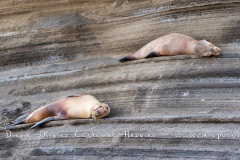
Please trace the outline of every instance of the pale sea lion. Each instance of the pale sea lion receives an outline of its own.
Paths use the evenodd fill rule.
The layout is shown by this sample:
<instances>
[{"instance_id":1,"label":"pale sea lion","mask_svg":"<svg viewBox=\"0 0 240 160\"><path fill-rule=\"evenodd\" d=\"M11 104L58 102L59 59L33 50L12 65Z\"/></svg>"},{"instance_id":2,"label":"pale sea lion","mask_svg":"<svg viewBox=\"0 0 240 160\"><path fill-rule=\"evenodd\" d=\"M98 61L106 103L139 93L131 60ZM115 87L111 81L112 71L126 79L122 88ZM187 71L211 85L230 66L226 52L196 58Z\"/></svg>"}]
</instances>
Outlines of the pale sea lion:
<instances>
[{"instance_id":1,"label":"pale sea lion","mask_svg":"<svg viewBox=\"0 0 240 160\"><path fill-rule=\"evenodd\" d=\"M55 120L73 119L86 118L90 118L99 119L108 116L110 112L110 108L107 104L103 103L100 103L97 99L90 95L72 95L49 104L43 106L34 111L29 115L24 115L16 119L11 126L16 125L22 123L29 123L38 122L29 129L31 129L44 123Z\"/></svg>"},{"instance_id":2,"label":"pale sea lion","mask_svg":"<svg viewBox=\"0 0 240 160\"><path fill-rule=\"evenodd\" d=\"M211 43L205 40L199 40L199 41L195 39L185 35L177 33L172 33L167 35L166 35L156 39L150 42L144 46L139 50L138 51L123 58L118 61L122 62L140 59L145 58L149 58L159 56L163 56L184 55L196 55L205 56L207 57L213 55L219 55L221 51L221 49L215 46Z\"/></svg>"}]
</instances>

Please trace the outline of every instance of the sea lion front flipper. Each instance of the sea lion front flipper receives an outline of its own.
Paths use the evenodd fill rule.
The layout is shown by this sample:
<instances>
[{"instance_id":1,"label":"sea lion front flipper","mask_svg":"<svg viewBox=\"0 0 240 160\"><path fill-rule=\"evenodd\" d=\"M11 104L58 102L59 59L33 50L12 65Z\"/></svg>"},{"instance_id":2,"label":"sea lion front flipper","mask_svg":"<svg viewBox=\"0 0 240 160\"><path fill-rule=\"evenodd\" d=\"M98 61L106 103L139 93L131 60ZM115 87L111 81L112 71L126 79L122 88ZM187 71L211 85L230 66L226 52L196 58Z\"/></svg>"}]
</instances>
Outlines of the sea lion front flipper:
<instances>
[{"instance_id":1,"label":"sea lion front flipper","mask_svg":"<svg viewBox=\"0 0 240 160\"><path fill-rule=\"evenodd\" d=\"M137 60L137 58L135 58L133 54L131 55L129 55L120 59L119 58L119 62L123 62L121 63L128 61Z\"/></svg>"},{"instance_id":2,"label":"sea lion front flipper","mask_svg":"<svg viewBox=\"0 0 240 160\"><path fill-rule=\"evenodd\" d=\"M72 97L80 97L84 95L81 94L77 95L73 94L75 95L70 95L65 98Z\"/></svg>"},{"instance_id":3,"label":"sea lion front flipper","mask_svg":"<svg viewBox=\"0 0 240 160\"><path fill-rule=\"evenodd\" d=\"M151 52L148 56L144 57L146 58L150 58L157 57L159 56L159 53L156 51Z\"/></svg>"},{"instance_id":4,"label":"sea lion front flipper","mask_svg":"<svg viewBox=\"0 0 240 160\"><path fill-rule=\"evenodd\" d=\"M41 125L50 121L52 121L56 120L56 116L54 117L50 117L43 119L43 120L36 123L30 128L27 130L30 130L36 127L37 126Z\"/></svg>"},{"instance_id":5,"label":"sea lion front flipper","mask_svg":"<svg viewBox=\"0 0 240 160\"><path fill-rule=\"evenodd\" d=\"M119 59L119 62L125 62L131 60L127 57L122 57L124 58Z\"/></svg>"}]
</instances>

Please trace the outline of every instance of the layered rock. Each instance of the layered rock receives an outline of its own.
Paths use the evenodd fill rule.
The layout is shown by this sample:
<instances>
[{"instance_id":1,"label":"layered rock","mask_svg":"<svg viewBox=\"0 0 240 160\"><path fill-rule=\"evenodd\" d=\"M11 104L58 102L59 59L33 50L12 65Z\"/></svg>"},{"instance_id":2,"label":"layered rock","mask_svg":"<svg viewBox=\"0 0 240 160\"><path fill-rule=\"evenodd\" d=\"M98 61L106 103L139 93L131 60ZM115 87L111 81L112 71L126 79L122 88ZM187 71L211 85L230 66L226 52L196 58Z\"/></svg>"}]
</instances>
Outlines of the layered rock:
<instances>
[{"instance_id":1,"label":"layered rock","mask_svg":"<svg viewBox=\"0 0 240 160\"><path fill-rule=\"evenodd\" d=\"M101 101L106 102L111 108L111 114L108 118L101 120L75 120L51 122L38 129L31 131L26 131L30 125L20 125L12 128L11 132L1 131L1 156L10 159L31 157L37 159L44 158L70 159L83 157L97 159L101 158L132 159L167 158L200 159L222 159L226 158L239 159L238 142L239 138L240 78L239 16L240 2L235 0L225 1L221 0L213 1L176 1L172 0L156 1L113 0L97 1L48 1L38 0L30 1L24 0L20 1L6 0L0 2L0 58L0 88L1 92L0 97L1 126L5 125L20 115L29 113L40 106L71 94L78 93L92 94ZM117 62L119 58L137 50L151 40L172 32L184 33L197 39L205 39L222 48L222 54L217 57L204 58L196 56L183 56L161 57L122 63Z\"/></svg>"}]
</instances>

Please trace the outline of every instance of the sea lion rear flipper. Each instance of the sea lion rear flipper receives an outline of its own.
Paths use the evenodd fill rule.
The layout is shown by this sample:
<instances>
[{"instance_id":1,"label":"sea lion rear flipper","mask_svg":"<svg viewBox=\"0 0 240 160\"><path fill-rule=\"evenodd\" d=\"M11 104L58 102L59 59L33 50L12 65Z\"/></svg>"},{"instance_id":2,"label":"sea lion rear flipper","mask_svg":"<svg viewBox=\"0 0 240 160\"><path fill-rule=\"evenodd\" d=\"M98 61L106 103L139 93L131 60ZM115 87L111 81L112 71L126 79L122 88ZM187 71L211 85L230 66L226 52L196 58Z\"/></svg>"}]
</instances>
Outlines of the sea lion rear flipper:
<instances>
[{"instance_id":1,"label":"sea lion rear flipper","mask_svg":"<svg viewBox=\"0 0 240 160\"><path fill-rule=\"evenodd\" d=\"M56 120L56 116L54 117L50 117L43 119L43 120L36 123L30 128L28 130L35 128L37 126L41 125L50 121L52 121Z\"/></svg>"},{"instance_id":2,"label":"sea lion rear flipper","mask_svg":"<svg viewBox=\"0 0 240 160\"><path fill-rule=\"evenodd\" d=\"M13 121L13 123L8 126L13 126L19 124L24 123L26 119L28 116L29 115L23 115L19 117Z\"/></svg>"}]
</instances>

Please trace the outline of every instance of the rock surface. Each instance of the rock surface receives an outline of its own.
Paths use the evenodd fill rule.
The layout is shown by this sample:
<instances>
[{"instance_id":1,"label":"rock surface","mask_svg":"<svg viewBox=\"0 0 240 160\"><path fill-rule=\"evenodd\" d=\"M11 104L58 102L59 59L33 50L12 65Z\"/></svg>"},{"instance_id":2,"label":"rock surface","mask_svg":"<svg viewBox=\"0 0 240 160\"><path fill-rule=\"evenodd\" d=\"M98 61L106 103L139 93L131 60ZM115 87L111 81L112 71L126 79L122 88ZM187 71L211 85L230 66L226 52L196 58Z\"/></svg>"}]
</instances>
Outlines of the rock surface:
<instances>
[{"instance_id":1,"label":"rock surface","mask_svg":"<svg viewBox=\"0 0 240 160\"><path fill-rule=\"evenodd\" d=\"M210 0L206 1L198 0L189 1L185 0L154 0L148 1L138 0L105 0L101 1L45 0L1 0L0 5L0 108L1 127L23 114L27 114L45 104L74 93L80 93L91 94L101 101L107 103L111 108L111 114L108 118L100 120L71 120L50 122L38 129L26 131L32 124L19 125L8 131L0 130L0 157L7 159L68 159L191 159L240 159L239 145L240 135L240 47L240 0ZM222 48L222 54L217 57L204 58L196 56L178 56L153 58L123 63L119 63L118 59L138 49L153 39L172 32L186 34L197 39L205 39Z\"/></svg>"}]
</instances>

